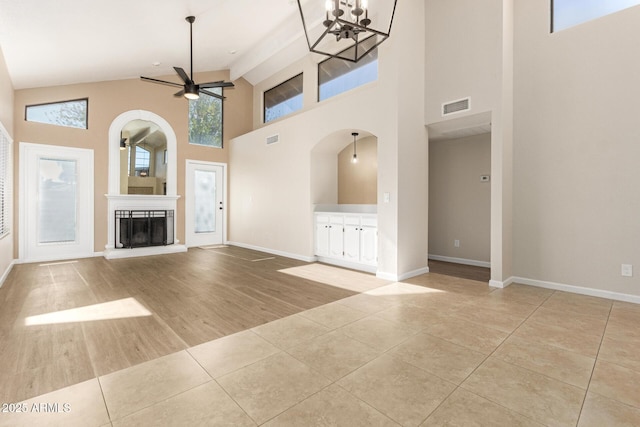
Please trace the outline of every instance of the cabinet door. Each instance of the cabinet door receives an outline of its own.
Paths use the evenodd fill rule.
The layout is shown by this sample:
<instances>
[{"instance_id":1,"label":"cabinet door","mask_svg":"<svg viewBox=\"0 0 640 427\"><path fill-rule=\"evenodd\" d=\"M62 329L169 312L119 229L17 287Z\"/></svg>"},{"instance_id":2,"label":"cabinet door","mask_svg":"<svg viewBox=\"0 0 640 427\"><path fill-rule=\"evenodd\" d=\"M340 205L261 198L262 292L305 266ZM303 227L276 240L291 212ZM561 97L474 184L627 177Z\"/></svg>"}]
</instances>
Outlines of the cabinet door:
<instances>
[{"instance_id":1,"label":"cabinet door","mask_svg":"<svg viewBox=\"0 0 640 427\"><path fill-rule=\"evenodd\" d=\"M360 236L360 262L371 265L377 265L377 228L373 227L361 227Z\"/></svg>"},{"instance_id":2,"label":"cabinet door","mask_svg":"<svg viewBox=\"0 0 640 427\"><path fill-rule=\"evenodd\" d=\"M315 254L319 256L329 256L329 225L326 223L317 223L315 236L316 240L315 245Z\"/></svg>"},{"instance_id":3,"label":"cabinet door","mask_svg":"<svg viewBox=\"0 0 640 427\"><path fill-rule=\"evenodd\" d=\"M338 224L331 224L329 227L329 256L334 257L342 257L344 249L343 242L343 226Z\"/></svg>"},{"instance_id":4,"label":"cabinet door","mask_svg":"<svg viewBox=\"0 0 640 427\"><path fill-rule=\"evenodd\" d=\"M360 229L358 226L350 225L345 225L344 230L344 258L349 261L356 262L360 262Z\"/></svg>"}]
</instances>

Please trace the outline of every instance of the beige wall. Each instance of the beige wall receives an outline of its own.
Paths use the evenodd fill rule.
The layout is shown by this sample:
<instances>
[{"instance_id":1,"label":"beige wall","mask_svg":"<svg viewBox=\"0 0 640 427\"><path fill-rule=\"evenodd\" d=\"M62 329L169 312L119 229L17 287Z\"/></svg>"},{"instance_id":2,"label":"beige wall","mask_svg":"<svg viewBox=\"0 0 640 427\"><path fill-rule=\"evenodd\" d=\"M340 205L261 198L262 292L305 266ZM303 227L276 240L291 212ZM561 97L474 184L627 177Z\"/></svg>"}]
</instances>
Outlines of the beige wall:
<instances>
[{"instance_id":1,"label":"beige wall","mask_svg":"<svg viewBox=\"0 0 640 427\"><path fill-rule=\"evenodd\" d=\"M107 241L107 201L106 197L108 178L108 131L113 120L121 113L132 110L147 110L157 114L167 120L177 135L178 143L177 176L178 203L177 217L178 223L176 231L177 239L184 242L184 193L185 159L194 159L228 163L228 143L230 139L250 130L252 121L251 105L252 87L242 79L235 82L236 88L225 90L224 113L224 149L219 149L188 144L188 103L183 99L176 99L171 95L176 91L170 87L143 82L137 79L20 90L15 92L15 141L76 147L94 149L95 186L94 190L95 232L95 252L103 251ZM74 99L89 97L89 121L87 130L67 128L23 121L25 105ZM195 81L207 81L228 79L228 72L221 71L196 74ZM15 239L15 252L17 257L17 238Z\"/></svg>"},{"instance_id":2,"label":"beige wall","mask_svg":"<svg viewBox=\"0 0 640 427\"><path fill-rule=\"evenodd\" d=\"M13 105L14 93L12 85L7 69L2 51L0 48L0 122L9 134L10 137L13 137ZM15 223L11 226L11 233L0 240L0 287L2 284L2 278L7 271L14 259L13 253L14 251L12 234L16 234L14 230L18 229ZM9 218L9 224L12 224L11 218ZM15 147L14 143L11 148Z\"/></svg>"},{"instance_id":3,"label":"beige wall","mask_svg":"<svg viewBox=\"0 0 640 427\"><path fill-rule=\"evenodd\" d=\"M340 152L337 159L338 167L338 204L377 204L377 139L374 137L368 137L357 141L356 147L358 162L354 164L352 161L354 150L353 142Z\"/></svg>"},{"instance_id":4,"label":"beige wall","mask_svg":"<svg viewBox=\"0 0 640 427\"><path fill-rule=\"evenodd\" d=\"M638 120L640 61L636 34L640 20L640 7L636 6L553 34L549 33L549 8L546 2L516 1L515 18L515 59L514 242L515 274L519 277L640 296L640 130ZM634 277L621 277L622 263L635 265Z\"/></svg>"},{"instance_id":5,"label":"beige wall","mask_svg":"<svg viewBox=\"0 0 640 427\"><path fill-rule=\"evenodd\" d=\"M433 255L485 262L490 262L490 182L481 182L480 175L489 175L491 167L491 134L484 134L453 140L429 141L429 254ZM454 247L454 240L459 240L460 246Z\"/></svg>"}]
</instances>

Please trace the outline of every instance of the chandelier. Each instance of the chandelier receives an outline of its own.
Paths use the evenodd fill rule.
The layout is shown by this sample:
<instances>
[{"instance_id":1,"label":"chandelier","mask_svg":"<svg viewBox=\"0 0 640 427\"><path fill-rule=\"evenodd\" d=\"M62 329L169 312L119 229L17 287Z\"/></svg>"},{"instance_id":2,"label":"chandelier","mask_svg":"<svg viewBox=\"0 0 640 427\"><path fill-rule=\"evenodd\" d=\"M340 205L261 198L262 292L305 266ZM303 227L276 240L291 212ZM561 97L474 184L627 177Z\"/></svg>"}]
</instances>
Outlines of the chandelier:
<instances>
[{"instance_id":1,"label":"chandelier","mask_svg":"<svg viewBox=\"0 0 640 427\"><path fill-rule=\"evenodd\" d=\"M338 58L353 62L357 62L389 37L397 0L326 0L322 8L323 1L317 0L297 0L306 38L310 51L331 57Z\"/></svg>"}]
</instances>

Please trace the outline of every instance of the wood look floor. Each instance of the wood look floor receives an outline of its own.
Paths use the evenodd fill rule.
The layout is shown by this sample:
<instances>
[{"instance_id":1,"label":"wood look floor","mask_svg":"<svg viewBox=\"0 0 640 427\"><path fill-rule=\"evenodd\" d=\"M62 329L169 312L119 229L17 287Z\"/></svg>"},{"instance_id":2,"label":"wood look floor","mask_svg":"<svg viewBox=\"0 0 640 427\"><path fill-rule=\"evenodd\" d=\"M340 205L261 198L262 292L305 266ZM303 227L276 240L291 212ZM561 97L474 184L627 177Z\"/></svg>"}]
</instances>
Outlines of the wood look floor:
<instances>
[{"instance_id":1,"label":"wood look floor","mask_svg":"<svg viewBox=\"0 0 640 427\"><path fill-rule=\"evenodd\" d=\"M83 259L70 262L15 265L0 291L0 402L15 402L116 371L212 340L356 294L358 290L351 290L326 284L322 277L331 272L297 272L296 268L305 268L306 263L235 247L210 249L190 249L188 253L115 260L100 258ZM151 313L143 315L132 309L132 304ZM83 321L74 320L79 309L85 317ZM92 315L101 320L92 322ZM289 269L295 274L285 274ZM373 276L361 275L376 280Z\"/></svg>"},{"instance_id":2,"label":"wood look floor","mask_svg":"<svg viewBox=\"0 0 640 427\"><path fill-rule=\"evenodd\" d=\"M434 260L430 259L428 262L430 272L440 274L472 280L481 281L487 283L490 279L490 269L483 267L460 264Z\"/></svg>"}]
</instances>

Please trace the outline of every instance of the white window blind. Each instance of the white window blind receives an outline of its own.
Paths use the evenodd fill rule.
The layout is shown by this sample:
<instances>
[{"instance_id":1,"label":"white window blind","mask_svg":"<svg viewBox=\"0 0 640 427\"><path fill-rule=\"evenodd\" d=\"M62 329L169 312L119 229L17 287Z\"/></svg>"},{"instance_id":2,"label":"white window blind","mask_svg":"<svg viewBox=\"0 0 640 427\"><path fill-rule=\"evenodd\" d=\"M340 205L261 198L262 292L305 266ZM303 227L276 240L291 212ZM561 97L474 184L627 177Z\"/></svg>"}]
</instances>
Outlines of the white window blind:
<instances>
[{"instance_id":1,"label":"white window blind","mask_svg":"<svg viewBox=\"0 0 640 427\"><path fill-rule=\"evenodd\" d=\"M11 191L12 180L11 173L11 152L10 147L11 141L4 127L0 123L0 238L8 234L10 230L10 221Z\"/></svg>"}]
</instances>

